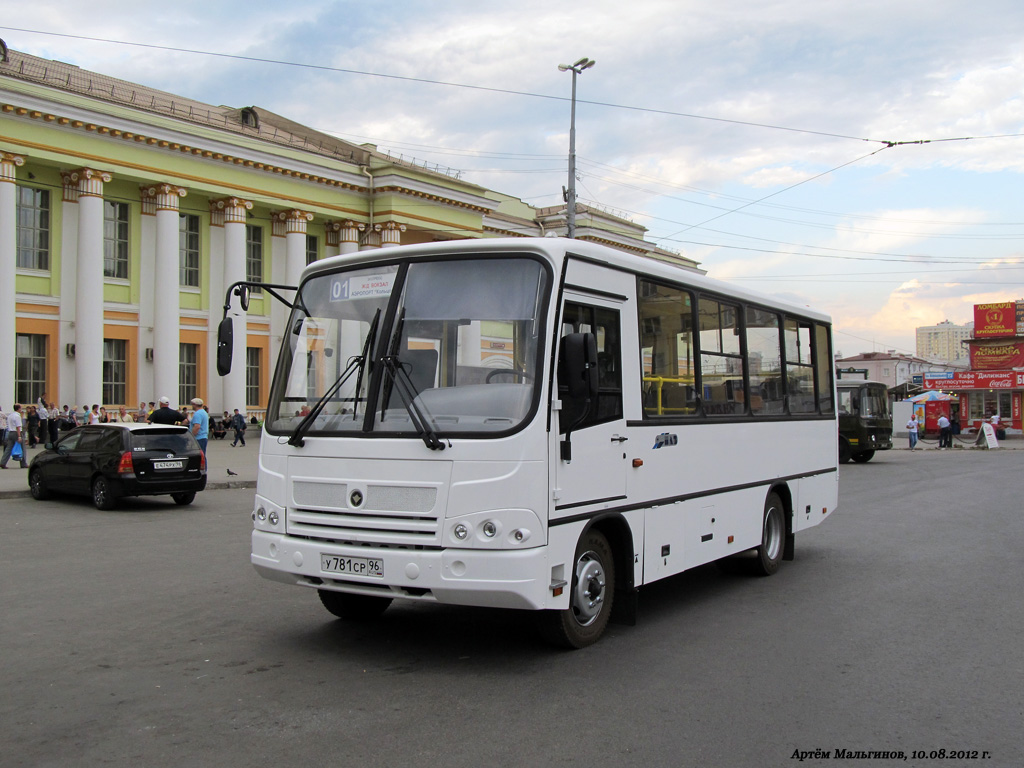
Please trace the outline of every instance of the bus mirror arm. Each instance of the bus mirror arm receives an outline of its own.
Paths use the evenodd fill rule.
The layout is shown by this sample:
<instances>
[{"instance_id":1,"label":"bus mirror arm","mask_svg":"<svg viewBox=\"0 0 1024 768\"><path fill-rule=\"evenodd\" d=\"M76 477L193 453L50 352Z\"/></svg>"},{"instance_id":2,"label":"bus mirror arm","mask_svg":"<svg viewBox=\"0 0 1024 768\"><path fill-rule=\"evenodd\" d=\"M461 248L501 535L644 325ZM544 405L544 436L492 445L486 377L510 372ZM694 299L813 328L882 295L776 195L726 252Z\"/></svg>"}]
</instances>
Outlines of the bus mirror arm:
<instances>
[{"instance_id":1,"label":"bus mirror arm","mask_svg":"<svg viewBox=\"0 0 1024 768\"><path fill-rule=\"evenodd\" d=\"M239 304L243 313L248 311L252 288L257 286L291 309L298 305L305 311L297 294L295 302L290 302L274 289L297 291L297 286L278 284L270 284L257 281L238 281L229 286L226 292L223 310L223 317L218 327L217 356L217 371L219 376L225 376L229 374L232 366L233 348L233 320L228 314L231 308L231 295L239 296Z\"/></svg>"}]
</instances>

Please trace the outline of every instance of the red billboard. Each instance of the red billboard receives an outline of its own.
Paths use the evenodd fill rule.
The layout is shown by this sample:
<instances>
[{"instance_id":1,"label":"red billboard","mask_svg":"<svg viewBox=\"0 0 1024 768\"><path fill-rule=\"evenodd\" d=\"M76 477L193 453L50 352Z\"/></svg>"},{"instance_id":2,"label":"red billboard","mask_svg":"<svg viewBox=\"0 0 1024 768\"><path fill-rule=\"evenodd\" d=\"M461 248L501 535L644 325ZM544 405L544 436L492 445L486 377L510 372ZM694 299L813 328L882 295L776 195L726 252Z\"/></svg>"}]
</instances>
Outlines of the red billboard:
<instances>
[{"instance_id":1,"label":"red billboard","mask_svg":"<svg viewBox=\"0 0 1024 768\"><path fill-rule=\"evenodd\" d=\"M972 370L1004 370L1024 367L1024 340L1002 343L986 343L970 344L970 365Z\"/></svg>"},{"instance_id":2,"label":"red billboard","mask_svg":"<svg viewBox=\"0 0 1024 768\"><path fill-rule=\"evenodd\" d=\"M1011 301L998 303L980 304L974 306L974 338L983 338L1015 336L1017 327L1016 302Z\"/></svg>"}]
</instances>

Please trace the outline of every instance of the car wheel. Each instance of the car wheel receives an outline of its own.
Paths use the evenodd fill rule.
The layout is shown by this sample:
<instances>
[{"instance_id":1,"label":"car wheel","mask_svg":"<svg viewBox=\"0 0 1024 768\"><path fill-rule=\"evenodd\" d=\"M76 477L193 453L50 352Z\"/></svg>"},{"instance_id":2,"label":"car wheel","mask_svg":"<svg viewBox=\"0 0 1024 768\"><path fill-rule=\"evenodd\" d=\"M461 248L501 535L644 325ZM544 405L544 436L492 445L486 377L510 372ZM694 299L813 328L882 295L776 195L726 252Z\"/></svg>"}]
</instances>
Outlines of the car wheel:
<instances>
[{"instance_id":1,"label":"car wheel","mask_svg":"<svg viewBox=\"0 0 1024 768\"><path fill-rule=\"evenodd\" d=\"M784 510L781 500L775 492L768 494L764 507L762 541L761 545L755 550L757 555L754 561L755 571L758 575L768 576L774 574L778 569L783 556L786 531L785 530Z\"/></svg>"},{"instance_id":2,"label":"car wheel","mask_svg":"<svg viewBox=\"0 0 1024 768\"><path fill-rule=\"evenodd\" d=\"M104 476L99 476L94 479L92 487L92 496L93 502L97 509L104 510L112 510L116 505L117 500L108 480Z\"/></svg>"},{"instance_id":3,"label":"car wheel","mask_svg":"<svg viewBox=\"0 0 1024 768\"><path fill-rule=\"evenodd\" d=\"M37 500L44 500L50 497L50 493L43 478L41 470L37 469L30 474L29 481L30 491L33 498Z\"/></svg>"},{"instance_id":4,"label":"car wheel","mask_svg":"<svg viewBox=\"0 0 1024 768\"><path fill-rule=\"evenodd\" d=\"M563 610L547 610L539 612L538 619L540 632L548 642L561 647L577 649L591 645L601 637L609 621L615 594L615 570L612 550L605 536L597 530L590 530L582 536L577 546L572 577L569 607Z\"/></svg>"},{"instance_id":5,"label":"car wheel","mask_svg":"<svg viewBox=\"0 0 1024 768\"><path fill-rule=\"evenodd\" d=\"M172 498L177 505L187 505L192 503L196 496L196 492L180 492L171 494Z\"/></svg>"},{"instance_id":6,"label":"car wheel","mask_svg":"<svg viewBox=\"0 0 1024 768\"><path fill-rule=\"evenodd\" d=\"M330 613L339 618L350 620L362 620L374 618L381 615L392 602L391 598L346 593L327 590L318 590L318 594L323 605Z\"/></svg>"}]
</instances>

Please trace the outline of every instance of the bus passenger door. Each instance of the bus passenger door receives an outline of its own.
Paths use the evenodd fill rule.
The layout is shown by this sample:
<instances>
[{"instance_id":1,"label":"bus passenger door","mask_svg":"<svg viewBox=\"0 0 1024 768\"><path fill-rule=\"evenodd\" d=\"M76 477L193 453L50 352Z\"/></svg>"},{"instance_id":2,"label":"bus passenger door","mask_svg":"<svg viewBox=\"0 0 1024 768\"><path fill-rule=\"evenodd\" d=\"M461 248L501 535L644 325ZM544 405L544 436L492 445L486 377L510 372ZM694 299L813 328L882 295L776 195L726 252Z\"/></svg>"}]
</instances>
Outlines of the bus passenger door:
<instances>
[{"instance_id":1,"label":"bus passenger door","mask_svg":"<svg viewBox=\"0 0 1024 768\"><path fill-rule=\"evenodd\" d=\"M593 333L597 341L598 396L589 403L571 398L562 378L562 355L559 364L559 397L562 408L558 411L559 443L555 458L555 518L566 517L593 505L613 506L626 498L626 426L623 411L622 378L622 335L621 318L625 302L583 295L567 294L562 317L561 338L571 333Z\"/></svg>"}]
</instances>

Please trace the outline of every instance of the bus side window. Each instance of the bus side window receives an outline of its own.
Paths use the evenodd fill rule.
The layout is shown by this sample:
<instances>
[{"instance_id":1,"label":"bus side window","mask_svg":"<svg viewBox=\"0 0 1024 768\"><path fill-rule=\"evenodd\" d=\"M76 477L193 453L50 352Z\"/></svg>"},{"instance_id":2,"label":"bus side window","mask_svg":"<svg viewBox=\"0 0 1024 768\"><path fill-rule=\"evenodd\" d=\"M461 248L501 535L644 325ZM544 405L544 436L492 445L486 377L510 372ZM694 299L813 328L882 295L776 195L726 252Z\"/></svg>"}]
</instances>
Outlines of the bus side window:
<instances>
[{"instance_id":1,"label":"bus side window","mask_svg":"<svg viewBox=\"0 0 1024 768\"><path fill-rule=\"evenodd\" d=\"M615 310L567 302L563 315L562 330L563 337L570 333L594 333L597 341L598 387L599 391L597 401L586 410L586 404L568 397L568 391L563 381L559 380L559 397L562 401L560 432L564 434L571 425L574 431L598 424L622 418L621 343L619 313ZM573 426L585 410L587 414L582 422Z\"/></svg>"}]
</instances>

